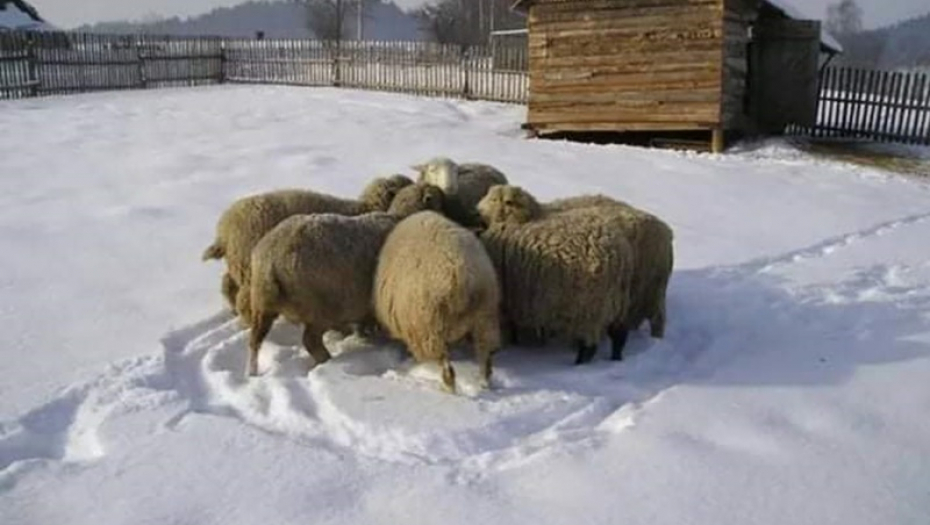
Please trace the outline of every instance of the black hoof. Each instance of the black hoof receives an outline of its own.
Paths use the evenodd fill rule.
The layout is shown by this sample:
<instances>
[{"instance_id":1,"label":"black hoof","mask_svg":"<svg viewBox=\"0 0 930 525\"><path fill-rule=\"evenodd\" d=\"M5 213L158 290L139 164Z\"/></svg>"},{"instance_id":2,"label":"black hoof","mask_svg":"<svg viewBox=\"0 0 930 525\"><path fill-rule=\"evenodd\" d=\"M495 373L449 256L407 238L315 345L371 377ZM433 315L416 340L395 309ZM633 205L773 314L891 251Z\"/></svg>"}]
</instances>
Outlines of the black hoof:
<instances>
[{"instance_id":1,"label":"black hoof","mask_svg":"<svg viewBox=\"0 0 930 525\"><path fill-rule=\"evenodd\" d=\"M587 345L579 343L577 352L576 357L575 365L579 365L584 364L591 362L596 354L597 350L597 345Z\"/></svg>"},{"instance_id":2,"label":"black hoof","mask_svg":"<svg viewBox=\"0 0 930 525\"><path fill-rule=\"evenodd\" d=\"M623 350L628 339L629 331L625 328L612 328L609 334L612 344L611 360L618 361L623 361Z\"/></svg>"}]
</instances>

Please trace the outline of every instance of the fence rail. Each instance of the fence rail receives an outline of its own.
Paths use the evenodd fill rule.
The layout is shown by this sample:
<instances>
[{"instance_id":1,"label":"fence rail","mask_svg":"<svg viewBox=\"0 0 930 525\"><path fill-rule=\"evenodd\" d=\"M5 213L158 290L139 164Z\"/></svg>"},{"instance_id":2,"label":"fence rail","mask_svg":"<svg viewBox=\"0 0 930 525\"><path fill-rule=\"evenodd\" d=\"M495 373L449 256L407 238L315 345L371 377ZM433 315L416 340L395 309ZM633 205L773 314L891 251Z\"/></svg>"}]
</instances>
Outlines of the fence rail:
<instances>
[{"instance_id":1,"label":"fence rail","mask_svg":"<svg viewBox=\"0 0 930 525\"><path fill-rule=\"evenodd\" d=\"M897 72L848 68L827 68L822 78L818 106L817 124L811 128L790 127L789 133L823 137L855 138L883 142L930 145L930 74L919 72Z\"/></svg>"},{"instance_id":2,"label":"fence rail","mask_svg":"<svg viewBox=\"0 0 930 525\"><path fill-rule=\"evenodd\" d=\"M134 89L212 84L225 82L349 87L365 89L522 103L527 99L528 84L526 71L527 53L525 46L462 46L421 42L336 42L301 39L254 40L211 37L189 37L134 35L104 35L73 33L0 32L0 99L107 90Z\"/></svg>"}]
</instances>

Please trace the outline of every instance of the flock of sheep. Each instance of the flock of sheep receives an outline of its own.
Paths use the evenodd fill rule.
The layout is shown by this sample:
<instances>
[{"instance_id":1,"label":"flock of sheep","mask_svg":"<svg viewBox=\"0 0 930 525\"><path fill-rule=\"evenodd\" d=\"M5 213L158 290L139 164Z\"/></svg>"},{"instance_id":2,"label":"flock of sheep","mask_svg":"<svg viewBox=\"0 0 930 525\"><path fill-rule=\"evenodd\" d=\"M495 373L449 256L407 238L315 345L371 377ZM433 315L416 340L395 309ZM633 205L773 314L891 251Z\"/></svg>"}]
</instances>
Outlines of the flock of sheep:
<instances>
[{"instance_id":1,"label":"flock of sheep","mask_svg":"<svg viewBox=\"0 0 930 525\"><path fill-rule=\"evenodd\" d=\"M576 365L591 361L604 334L612 340L612 359L619 360L629 332L649 320L652 337L663 338L666 317L665 294L673 266L673 232L663 220L630 204L600 195L579 196L542 203L491 165L475 163L458 164L443 156L416 166L417 182L401 174L374 179L355 201L306 190L286 189L245 197L232 203L218 219L215 242L203 253L204 260L225 258L222 291L229 305L250 330L248 373L256 376L259 350L278 315L304 327L302 343L319 365L331 357L322 340L326 330L380 332L403 343L417 361L438 361L445 390L455 392L455 373L449 358L449 345L470 340L480 368L480 386L487 388L492 372L492 356L505 340L516 345L560 336L577 346Z\"/></svg>"}]
</instances>

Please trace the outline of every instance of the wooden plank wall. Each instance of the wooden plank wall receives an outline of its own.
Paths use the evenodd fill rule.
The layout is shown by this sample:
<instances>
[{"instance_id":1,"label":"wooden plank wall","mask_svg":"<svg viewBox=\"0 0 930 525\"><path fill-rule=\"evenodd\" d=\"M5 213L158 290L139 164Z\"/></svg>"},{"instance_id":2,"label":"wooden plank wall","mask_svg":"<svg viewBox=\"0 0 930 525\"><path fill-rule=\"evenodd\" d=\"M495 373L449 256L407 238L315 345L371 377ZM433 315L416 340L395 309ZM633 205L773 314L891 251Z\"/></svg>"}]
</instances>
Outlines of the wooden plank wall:
<instances>
[{"instance_id":1,"label":"wooden plank wall","mask_svg":"<svg viewBox=\"0 0 930 525\"><path fill-rule=\"evenodd\" d=\"M528 114L528 126L543 134L548 131L709 129L720 125L723 51L723 0L539 0L529 7L529 52L530 90Z\"/></svg>"},{"instance_id":2,"label":"wooden plank wall","mask_svg":"<svg viewBox=\"0 0 930 525\"><path fill-rule=\"evenodd\" d=\"M725 37L723 71L723 82L722 117L723 127L727 129L745 129L748 124L748 108L746 104L746 93L748 86L749 63L748 48L749 41L748 30L757 13L752 3L746 0L724 0L725 7L723 28Z\"/></svg>"}]
</instances>

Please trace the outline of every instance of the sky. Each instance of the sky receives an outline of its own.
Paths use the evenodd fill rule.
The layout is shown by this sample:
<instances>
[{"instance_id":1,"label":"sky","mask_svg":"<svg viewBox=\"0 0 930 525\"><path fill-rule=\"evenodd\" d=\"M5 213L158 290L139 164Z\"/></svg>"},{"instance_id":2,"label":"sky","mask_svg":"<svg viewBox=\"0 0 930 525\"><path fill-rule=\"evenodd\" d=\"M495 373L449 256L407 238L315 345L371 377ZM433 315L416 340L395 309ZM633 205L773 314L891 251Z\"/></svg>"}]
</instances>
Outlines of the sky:
<instances>
[{"instance_id":1,"label":"sky","mask_svg":"<svg viewBox=\"0 0 930 525\"><path fill-rule=\"evenodd\" d=\"M85 23L128 19L133 20L152 14L166 16L189 16L204 13L216 7L237 5L243 0L136 0L132 1L120 0L31 0L31 2L49 22L67 29ZM858 0L859 5L863 8L866 28L870 28L890 24L902 19L930 12L930 2L926 0ZM802 11L815 18L823 18L827 5L837 0L790 0ZM422 4L424 0L396 0L397 4L404 8L411 7Z\"/></svg>"}]
</instances>

